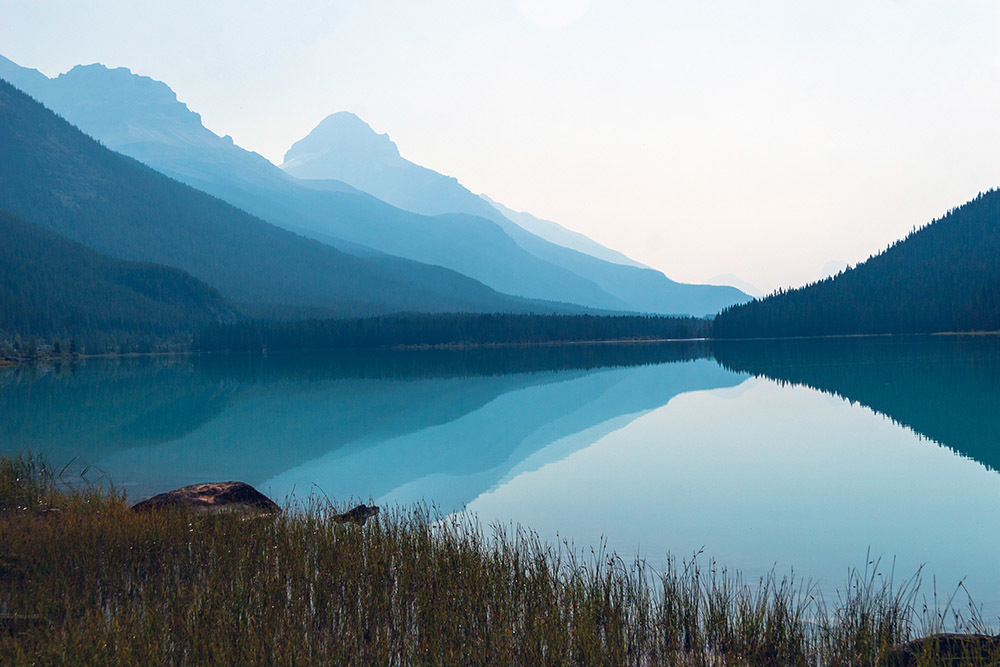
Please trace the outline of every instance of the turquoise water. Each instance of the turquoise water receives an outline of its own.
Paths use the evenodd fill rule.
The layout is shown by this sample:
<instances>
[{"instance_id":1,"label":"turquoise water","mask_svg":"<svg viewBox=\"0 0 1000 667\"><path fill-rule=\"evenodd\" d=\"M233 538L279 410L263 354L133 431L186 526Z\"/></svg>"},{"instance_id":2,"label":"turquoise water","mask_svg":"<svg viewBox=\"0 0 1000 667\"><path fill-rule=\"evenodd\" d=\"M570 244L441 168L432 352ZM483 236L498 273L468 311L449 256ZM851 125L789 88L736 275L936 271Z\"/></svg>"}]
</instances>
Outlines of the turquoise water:
<instances>
[{"instance_id":1,"label":"turquoise water","mask_svg":"<svg viewBox=\"0 0 1000 667\"><path fill-rule=\"evenodd\" d=\"M448 513L466 508L486 523L518 523L584 549L604 543L621 554L660 562L667 552L686 558L697 552L754 578L773 569L833 590L844 582L848 570L876 557L902 581L923 565L924 594L951 595L961 580L994 625L1000 612L1000 419L1000 344L992 338L907 338L752 343L603 346L444 352L97 360L57 369L17 369L0 372L0 452L41 452L68 481L111 481L135 499L197 481L241 479L281 500L321 493L340 501L370 499L381 505L427 501Z\"/></svg>"}]
</instances>

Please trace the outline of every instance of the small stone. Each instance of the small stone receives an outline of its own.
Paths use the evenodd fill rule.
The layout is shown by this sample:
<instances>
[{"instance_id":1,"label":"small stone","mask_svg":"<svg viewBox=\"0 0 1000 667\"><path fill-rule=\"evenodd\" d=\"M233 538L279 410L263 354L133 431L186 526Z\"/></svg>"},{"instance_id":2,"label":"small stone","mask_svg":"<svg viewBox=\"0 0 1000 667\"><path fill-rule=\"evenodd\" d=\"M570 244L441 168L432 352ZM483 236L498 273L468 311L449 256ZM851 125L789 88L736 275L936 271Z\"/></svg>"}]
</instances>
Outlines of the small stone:
<instances>
[{"instance_id":1,"label":"small stone","mask_svg":"<svg viewBox=\"0 0 1000 667\"><path fill-rule=\"evenodd\" d=\"M347 522L362 525L366 522L368 518L379 515L380 508L376 506L369 506L361 504L346 512L334 516L334 520L341 522Z\"/></svg>"}]
</instances>

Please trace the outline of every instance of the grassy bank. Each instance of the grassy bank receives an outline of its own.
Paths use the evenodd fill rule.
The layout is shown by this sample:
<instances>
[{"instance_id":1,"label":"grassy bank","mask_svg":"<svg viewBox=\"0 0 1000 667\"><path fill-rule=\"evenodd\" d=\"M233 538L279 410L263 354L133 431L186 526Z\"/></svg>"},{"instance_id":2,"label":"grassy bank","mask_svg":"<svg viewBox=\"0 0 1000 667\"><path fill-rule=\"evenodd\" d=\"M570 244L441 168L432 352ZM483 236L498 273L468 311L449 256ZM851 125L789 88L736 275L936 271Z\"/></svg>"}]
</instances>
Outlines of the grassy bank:
<instances>
[{"instance_id":1,"label":"grassy bank","mask_svg":"<svg viewBox=\"0 0 1000 667\"><path fill-rule=\"evenodd\" d=\"M469 519L436 521L422 508L390 512L362 527L330 521L332 507L317 502L275 518L188 515L181 512L134 514L120 496L91 489L58 489L37 462L1 460L0 479L0 664L118 664L301 663L362 664L638 664L885 664L892 646L935 629L941 617L929 611L918 615L912 581L897 586L874 574L853 576L834 604L828 605L807 589L779 579L748 583L710 564L670 562L664 573L605 554L578 557L520 530L487 534ZM936 664L930 650L921 662Z\"/></svg>"}]
</instances>

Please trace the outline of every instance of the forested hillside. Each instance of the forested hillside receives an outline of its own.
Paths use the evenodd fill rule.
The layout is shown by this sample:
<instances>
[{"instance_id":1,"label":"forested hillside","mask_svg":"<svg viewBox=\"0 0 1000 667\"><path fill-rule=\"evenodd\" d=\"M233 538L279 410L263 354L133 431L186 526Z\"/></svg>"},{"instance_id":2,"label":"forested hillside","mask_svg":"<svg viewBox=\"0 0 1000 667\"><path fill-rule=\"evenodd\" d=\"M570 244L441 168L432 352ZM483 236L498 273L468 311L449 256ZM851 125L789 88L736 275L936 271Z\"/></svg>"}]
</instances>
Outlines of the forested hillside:
<instances>
[{"instance_id":1,"label":"forested hillside","mask_svg":"<svg viewBox=\"0 0 1000 667\"><path fill-rule=\"evenodd\" d=\"M255 313L285 316L360 316L402 311L523 311L550 312L557 307L502 295L473 280L443 268L386 257L356 257L269 224L215 198L181 184L133 160L110 151L9 84L0 79L0 184L0 207L101 252L120 259L153 262L179 268L219 289L224 295Z\"/></svg>"},{"instance_id":2,"label":"forested hillside","mask_svg":"<svg viewBox=\"0 0 1000 667\"><path fill-rule=\"evenodd\" d=\"M907 236L876 256L840 274L802 288L782 292L725 310L715 318L714 335L719 338L812 336L858 334L926 333L956 331L1000 331L1000 190L993 189Z\"/></svg>"},{"instance_id":3,"label":"forested hillside","mask_svg":"<svg viewBox=\"0 0 1000 667\"><path fill-rule=\"evenodd\" d=\"M60 339L73 343L76 350L91 352L148 350L165 341L189 345L194 330L212 322L233 322L237 313L216 290L179 270L159 265L116 260L0 210L0 212L0 339Z\"/></svg>"}]
</instances>

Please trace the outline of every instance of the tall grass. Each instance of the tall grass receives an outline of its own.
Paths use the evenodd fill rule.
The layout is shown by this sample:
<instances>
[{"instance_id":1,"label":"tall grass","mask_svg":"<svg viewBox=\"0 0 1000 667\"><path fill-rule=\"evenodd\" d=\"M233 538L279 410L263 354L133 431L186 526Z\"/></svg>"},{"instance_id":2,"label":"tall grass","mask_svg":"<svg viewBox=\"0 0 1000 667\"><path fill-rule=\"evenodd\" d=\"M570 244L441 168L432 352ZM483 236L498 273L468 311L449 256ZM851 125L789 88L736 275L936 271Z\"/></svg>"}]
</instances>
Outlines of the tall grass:
<instances>
[{"instance_id":1,"label":"tall grass","mask_svg":"<svg viewBox=\"0 0 1000 667\"><path fill-rule=\"evenodd\" d=\"M915 578L897 585L874 571L852 574L836 602L828 606L812 588L773 576L749 583L710 562L668 560L664 571L599 550L584 555L564 545L548 545L526 529L496 527L487 531L465 514L442 519L424 507L397 509L362 527L333 521L330 504L308 501L275 519L234 514L195 516L179 511L134 513L115 491L60 488L38 461L0 459L0 664L284 664L407 665L412 664L515 665L721 665L725 664L842 665L887 664L892 646L917 636L935 612L918 609ZM934 647L929 645L919 661L935 665ZM973 620L965 629L983 630Z\"/></svg>"}]
</instances>

